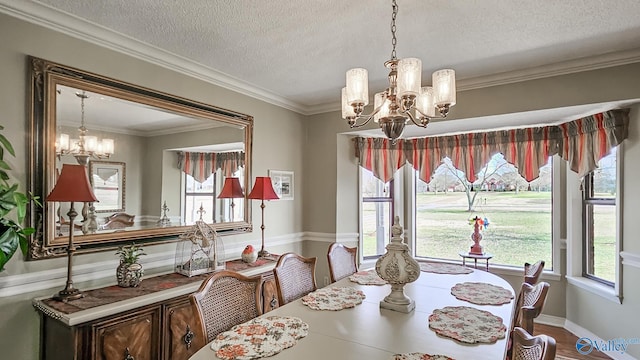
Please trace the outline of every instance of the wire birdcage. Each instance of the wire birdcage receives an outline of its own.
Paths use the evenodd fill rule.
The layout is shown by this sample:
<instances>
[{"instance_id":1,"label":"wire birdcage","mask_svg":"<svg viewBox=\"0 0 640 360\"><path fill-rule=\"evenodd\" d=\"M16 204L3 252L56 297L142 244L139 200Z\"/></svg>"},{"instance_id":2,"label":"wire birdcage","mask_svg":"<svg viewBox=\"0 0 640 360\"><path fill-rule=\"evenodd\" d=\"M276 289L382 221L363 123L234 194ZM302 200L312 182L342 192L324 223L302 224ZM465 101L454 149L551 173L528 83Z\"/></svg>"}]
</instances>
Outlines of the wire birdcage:
<instances>
[{"instance_id":1,"label":"wire birdcage","mask_svg":"<svg viewBox=\"0 0 640 360\"><path fill-rule=\"evenodd\" d=\"M190 277L201 274L225 269L225 258L224 245L221 237L219 237L215 229L201 219L204 211L201 205L200 212L200 219L187 231L179 236L180 240L176 249L175 270L176 272Z\"/></svg>"}]
</instances>

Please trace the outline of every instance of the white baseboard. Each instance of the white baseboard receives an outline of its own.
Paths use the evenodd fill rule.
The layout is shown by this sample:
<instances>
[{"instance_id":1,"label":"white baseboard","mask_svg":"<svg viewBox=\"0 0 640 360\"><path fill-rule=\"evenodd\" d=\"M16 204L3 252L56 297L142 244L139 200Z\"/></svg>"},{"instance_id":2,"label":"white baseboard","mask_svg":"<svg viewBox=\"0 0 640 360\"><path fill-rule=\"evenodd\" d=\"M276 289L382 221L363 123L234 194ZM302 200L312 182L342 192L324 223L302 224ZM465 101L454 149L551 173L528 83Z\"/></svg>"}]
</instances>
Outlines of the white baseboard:
<instances>
[{"instance_id":1,"label":"white baseboard","mask_svg":"<svg viewBox=\"0 0 640 360\"><path fill-rule=\"evenodd\" d=\"M566 320L565 318L549 315L541 314L533 321L537 323L550 326L559 327L565 328L565 324Z\"/></svg>"}]
</instances>

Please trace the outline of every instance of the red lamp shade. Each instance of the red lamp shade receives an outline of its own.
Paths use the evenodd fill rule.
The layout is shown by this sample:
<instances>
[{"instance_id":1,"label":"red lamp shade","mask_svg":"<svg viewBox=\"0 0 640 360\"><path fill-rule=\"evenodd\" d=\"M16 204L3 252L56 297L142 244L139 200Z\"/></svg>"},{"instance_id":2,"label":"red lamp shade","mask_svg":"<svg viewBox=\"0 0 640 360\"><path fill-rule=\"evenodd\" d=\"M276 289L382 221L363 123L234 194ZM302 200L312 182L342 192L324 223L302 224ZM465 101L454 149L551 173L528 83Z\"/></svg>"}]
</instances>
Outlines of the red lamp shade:
<instances>
[{"instance_id":1,"label":"red lamp shade","mask_svg":"<svg viewBox=\"0 0 640 360\"><path fill-rule=\"evenodd\" d=\"M217 198L243 198L244 194L238 178L236 177L226 177L222 190Z\"/></svg>"},{"instance_id":2,"label":"red lamp shade","mask_svg":"<svg viewBox=\"0 0 640 360\"><path fill-rule=\"evenodd\" d=\"M61 173L51 193L46 197L46 201L51 202L94 202L98 201L93 192L87 175L87 170L85 166L81 165L63 164Z\"/></svg>"},{"instance_id":3,"label":"red lamp shade","mask_svg":"<svg viewBox=\"0 0 640 360\"><path fill-rule=\"evenodd\" d=\"M256 177L256 179L253 188L248 196L249 199L272 200L280 199L273 188L272 183L270 177Z\"/></svg>"}]
</instances>

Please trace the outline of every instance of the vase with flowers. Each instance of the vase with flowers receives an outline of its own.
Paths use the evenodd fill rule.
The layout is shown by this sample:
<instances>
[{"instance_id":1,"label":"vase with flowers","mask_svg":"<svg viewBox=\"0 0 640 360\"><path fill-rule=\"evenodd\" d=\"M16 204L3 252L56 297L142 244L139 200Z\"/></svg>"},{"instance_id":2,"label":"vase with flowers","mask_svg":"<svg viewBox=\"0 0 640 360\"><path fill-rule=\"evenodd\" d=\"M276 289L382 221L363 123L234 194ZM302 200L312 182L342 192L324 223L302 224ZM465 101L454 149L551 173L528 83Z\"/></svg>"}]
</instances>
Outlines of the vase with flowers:
<instances>
[{"instance_id":1,"label":"vase with flowers","mask_svg":"<svg viewBox=\"0 0 640 360\"><path fill-rule=\"evenodd\" d=\"M474 243L471 247L469 254L478 255L484 255L483 247L479 244L483 237L481 231L489 226L490 222L487 218L481 218L477 216L473 216L475 217L469 219L469 224L474 226L474 230L472 234L471 233L471 238Z\"/></svg>"},{"instance_id":2,"label":"vase with flowers","mask_svg":"<svg viewBox=\"0 0 640 360\"><path fill-rule=\"evenodd\" d=\"M120 256L120 263L116 270L117 284L121 287L136 287L140 284L142 276L144 275L144 270L141 264L138 263L139 256L146 255L142 248L134 244L130 244L132 245L119 247L115 254Z\"/></svg>"}]
</instances>

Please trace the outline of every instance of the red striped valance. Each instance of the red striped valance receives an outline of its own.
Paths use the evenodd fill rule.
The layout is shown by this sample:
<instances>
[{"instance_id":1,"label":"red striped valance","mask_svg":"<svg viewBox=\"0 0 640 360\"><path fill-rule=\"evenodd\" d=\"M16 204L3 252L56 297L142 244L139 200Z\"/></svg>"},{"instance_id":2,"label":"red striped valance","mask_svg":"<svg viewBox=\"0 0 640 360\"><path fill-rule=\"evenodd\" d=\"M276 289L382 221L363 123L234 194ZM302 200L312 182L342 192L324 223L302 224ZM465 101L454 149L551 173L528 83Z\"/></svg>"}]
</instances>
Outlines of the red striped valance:
<instances>
[{"instance_id":1,"label":"red striped valance","mask_svg":"<svg viewBox=\"0 0 640 360\"><path fill-rule=\"evenodd\" d=\"M218 169L222 169L224 176L228 177L232 176L240 167L244 167L244 152L239 151L237 152L206 153L204 152L178 152L178 168L187 174L191 175L197 182L203 182Z\"/></svg>"},{"instance_id":2,"label":"red striped valance","mask_svg":"<svg viewBox=\"0 0 640 360\"><path fill-rule=\"evenodd\" d=\"M393 179L393 173L408 161L418 173L419 178L426 182L430 181L432 174L445 157L449 157L456 168L464 172L470 182L474 182L478 173L496 153L502 153L506 161L516 166L520 174L529 182L539 177L539 169L546 163L549 156L557 154L570 163L570 168L582 176L595 169L597 162L609 152L611 148L618 145L628 136L628 109L603 112L565 123L561 125L499 131L400 140L393 144L388 140L381 138L355 138L356 154L362 167L372 171L375 176L385 182Z\"/></svg>"}]
</instances>

